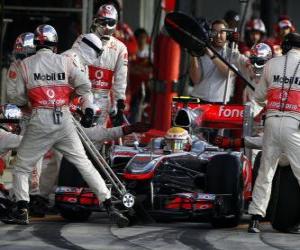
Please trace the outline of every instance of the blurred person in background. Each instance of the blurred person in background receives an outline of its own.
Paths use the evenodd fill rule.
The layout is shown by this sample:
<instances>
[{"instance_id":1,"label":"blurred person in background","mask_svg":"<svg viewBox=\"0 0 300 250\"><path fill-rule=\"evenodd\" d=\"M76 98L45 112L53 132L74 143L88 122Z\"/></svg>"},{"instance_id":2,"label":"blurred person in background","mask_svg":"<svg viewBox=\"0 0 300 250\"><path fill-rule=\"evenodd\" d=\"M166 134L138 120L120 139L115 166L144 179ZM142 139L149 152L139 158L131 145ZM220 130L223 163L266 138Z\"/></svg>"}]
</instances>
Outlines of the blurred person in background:
<instances>
[{"instance_id":1,"label":"blurred person in background","mask_svg":"<svg viewBox=\"0 0 300 250\"><path fill-rule=\"evenodd\" d=\"M282 54L282 48L281 46L284 39L287 35L291 33L296 31L296 29L291 19L287 15L283 15L279 17L277 22L274 26L275 36L273 37L268 38L265 42L271 46L272 46L274 57L281 56Z\"/></svg>"},{"instance_id":2,"label":"blurred person in background","mask_svg":"<svg viewBox=\"0 0 300 250\"><path fill-rule=\"evenodd\" d=\"M235 74L230 71L227 65L222 62L210 49L206 48L205 47L203 56L197 57L193 56L191 60L190 72L190 76L194 86L194 88L191 94L192 96L200 98L202 103L216 103L220 104L225 101L228 102L233 93L233 85L235 78ZM227 23L223 20L215 20L211 26L212 45L220 55L228 61L231 57L231 63L235 65L239 70L243 65L248 63L248 59L237 51L230 49L227 44L227 34L226 29L228 28ZM228 93L225 98L225 91L227 79L229 75L228 89Z\"/></svg>"},{"instance_id":3,"label":"blurred person in background","mask_svg":"<svg viewBox=\"0 0 300 250\"><path fill-rule=\"evenodd\" d=\"M248 57L250 56L251 52L251 48L257 44L263 41L266 33L266 29L264 24L262 20L258 18L257 18L249 20L246 24L245 31L245 36L244 41L239 43L239 48L240 52Z\"/></svg>"},{"instance_id":4,"label":"blurred person in background","mask_svg":"<svg viewBox=\"0 0 300 250\"><path fill-rule=\"evenodd\" d=\"M130 122L140 121L143 119L147 119L146 115L145 110L149 104L150 95L149 82L152 76L152 66L149 55L149 42L150 38L146 30L142 28L138 28L134 33L137 41L138 46L138 50L136 55L136 59L130 62L129 78L129 82L127 90L127 99L130 100Z\"/></svg>"},{"instance_id":5,"label":"blurred person in background","mask_svg":"<svg viewBox=\"0 0 300 250\"><path fill-rule=\"evenodd\" d=\"M225 14L223 19L225 20L228 25L229 30L230 29L234 29L233 30L238 27L240 21L240 17L239 13L233 10L228 10Z\"/></svg>"}]
</instances>

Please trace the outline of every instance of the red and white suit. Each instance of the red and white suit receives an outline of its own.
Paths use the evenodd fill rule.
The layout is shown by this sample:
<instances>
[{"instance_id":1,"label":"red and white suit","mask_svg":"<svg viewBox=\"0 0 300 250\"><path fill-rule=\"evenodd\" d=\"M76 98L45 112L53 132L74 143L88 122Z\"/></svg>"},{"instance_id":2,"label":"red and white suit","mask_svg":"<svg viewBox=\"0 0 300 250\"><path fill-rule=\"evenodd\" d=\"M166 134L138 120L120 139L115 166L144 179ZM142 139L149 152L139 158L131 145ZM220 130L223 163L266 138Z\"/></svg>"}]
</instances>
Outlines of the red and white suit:
<instances>
[{"instance_id":1,"label":"red and white suit","mask_svg":"<svg viewBox=\"0 0 300 250\"><path fill-rule=\"evenodd\" d=\"M300 61L300 50L292 49L287 54L286 78L284 75L284 68L286 56L277 57L272 59L265 64L264 72L258 85L256 85L255 96L255 100L262 105L266 104L267 109L263 140L263 151L260 169L255 184L253 192L253 198L249 208L249 213L257 215L265 216L270 196L273 178L281 155L285 155L290 163L293 172L300 185L300 93L300 68L294 73L297 65Z\"/></svg>"},{"instance_id":2,"label":"red and white suit","mask_svg":"<svg viewBox=\"0 0 300 250\"><path fill-rule=\"evenodd\" d=\"M55 54L50 49L41 49L33 56L26 58L21 62L22 70L22 77L19 84L24 87L19 89L19 105L25 105L29 100L33 109L31 118L18 151L14 172L14 182L13 184L17 201L24 200L29 202L28 187L28 178L34 164L51 148L53 148L60 152L72 163L76 166L83 177L100 200L104 200L110 198L110 192L107 188L104 181L87 157L72 120L72 115L69 110L69 103L70 95L75 91L77 95L82 96L87 102L91 100L91 85L86 75L75 66L72 60L64 56ZM53 110L54 104L62 108L63 115L60 118L60 124L54 124L53 115Z\"/></svg>"},{"instance_id":3,"label":"red and white suit","mask_svg":"<svg viewBox=\"0 0 300 250\"><path fill-rule=\"evenodd\" d=\"M125 100L125 93L127 85L128 59L128 54L126 46L122 42L115 38L109 35L109 41L102 41L103 45L103 52L101 56L94 61L93 65L89 65L89 77L92 83L92 90L94 97L94 104L98 107L100 107L101 112L101 116L99 120L99 124L107 125L106 124L109 114L112 110L116 110L116 103L118 99Z\"/></svg>"}]
</instances>

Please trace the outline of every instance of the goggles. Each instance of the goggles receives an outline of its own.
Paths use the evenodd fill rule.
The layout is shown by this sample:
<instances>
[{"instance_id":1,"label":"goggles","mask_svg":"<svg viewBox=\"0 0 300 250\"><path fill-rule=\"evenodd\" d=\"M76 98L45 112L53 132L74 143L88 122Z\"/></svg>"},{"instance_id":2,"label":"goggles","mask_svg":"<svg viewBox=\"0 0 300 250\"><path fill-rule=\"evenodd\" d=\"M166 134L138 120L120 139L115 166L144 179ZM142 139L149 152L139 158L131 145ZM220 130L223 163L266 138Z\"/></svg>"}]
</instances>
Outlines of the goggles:
<instances>
[{"instance_id":1,"label":"goggles","mask_svg":"<svg viewBox=\"0 0 300 250\"><path fill-rule=\"evenodd\" d=\"M105 19L97 19L96 23L102 26L106 26L113 27L116 25L117 21L115 19L107 18Z\"/></svg>"},{"instance_id":2,"label":"goggles","mask_svg":"<svg viewBox=\"0 0 300 250\"><path fill-rule=\"evenodd\" d=\"M250 61L253 66L254 64L258 66L264 66L264 65L266 62L266 60L262 58L254 56L252 56L251 58L250 56Z\"/></svg>"}]
</instances>

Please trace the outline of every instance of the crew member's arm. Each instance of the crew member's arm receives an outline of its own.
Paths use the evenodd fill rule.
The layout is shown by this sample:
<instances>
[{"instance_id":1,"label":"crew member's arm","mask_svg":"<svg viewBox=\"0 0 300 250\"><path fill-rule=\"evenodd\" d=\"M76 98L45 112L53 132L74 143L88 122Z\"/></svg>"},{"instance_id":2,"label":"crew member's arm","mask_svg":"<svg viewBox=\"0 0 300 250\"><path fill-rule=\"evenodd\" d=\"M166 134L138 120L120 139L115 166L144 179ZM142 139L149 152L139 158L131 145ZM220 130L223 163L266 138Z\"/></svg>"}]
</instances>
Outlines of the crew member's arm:
<instances>
[{"instance_id":1,"label":"crew member's arm","mask_svg":"<svg viewBox=\"0 0 300 250\"><path fill-rule=\"evenodd\" d=\"M2 129L0 129L0 152L1 154L13 149L17 149L19 146L22 139L22 137L21 135L17 135L6 131Z\"/></svg>"},{"instance_id":2,"label":"crew member's arm","mask_svg":"<svg viewBox=\"0 0 300 250\"><path fill-rule=\"evenodd\" d=\"M78 66L74 64L74 61L70 58L66 57L66 63L69 74L69 83L74 87L76 95L81 96L82 98L82 104L83 110L84 110L89 107L93 107L93 96L91 90L91 83L89 79L88 78L87 74L81 70L80 70Z\"/></svg>"},{"instance_id":3,"label":"crew member's arm","mask_svg":"<svg viewBox=\"0 0 300 250\"><path fill-rule=\"evenodd\" d=\"M113 140L119 138L123 136L123 132L122 127L120 127L106 128L100 125L96 125L96 126L88 128L83 128L83 129L86 134L91 140L99 142L107 140Z\"/></svg>"},{"instance_id":4,"label":"crew member's arm","mask_svg":"<svg viewBox=\"0 0 300 250\"><path fill-rule=\"evenodd\" d=\"M25 83L27 79L26 78L27 74L26 71L26 67L22 63L21 61L20 65L15 64L12 64L8 72L8 78L9 80L7 85L7 89L8 101L19 106L24 106L28 104L28 99L27 97Z\"/></svg>"},{"instance_id":5,"label":"crew member's arm","mask_svg":"<svg viewBox=\"0 0 300 250\"><path fill-rule=\"evenodd\" d=\"M113 140L126 135L130 134L134 132L141 133L147 132L150 128L150 124L146 124L141 122L140 122L135 123L130 125L120 126L112 128L104 128L103 126L99 125L98 125L94 127L87 128L83 128L87 136L92 140L100 142L106 140Z\"/></svg>"},{"instance_id":6,"label":"crew member's arm","mask_svg":"<svg viewBox=\"0 0 300 250\"><path fill-rule=\"evenodd\" d=\"M254 98L257 103L261 106L265 106L266 104L266 100L268 85L268 80L267 80L269 72L269 62L267 62L264 67L263 73L259 82L256 86L255 89Z\"/></svg>"}]
</instances>

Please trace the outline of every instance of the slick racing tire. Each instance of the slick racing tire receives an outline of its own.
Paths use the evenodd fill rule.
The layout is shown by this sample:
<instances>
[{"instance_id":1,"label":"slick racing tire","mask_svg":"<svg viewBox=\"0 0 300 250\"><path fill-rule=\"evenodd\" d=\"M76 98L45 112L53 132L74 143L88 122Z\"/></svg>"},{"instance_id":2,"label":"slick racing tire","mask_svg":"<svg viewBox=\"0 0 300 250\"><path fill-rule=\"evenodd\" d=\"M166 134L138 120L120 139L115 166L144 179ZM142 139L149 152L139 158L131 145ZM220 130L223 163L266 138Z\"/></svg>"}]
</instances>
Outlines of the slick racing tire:
<instances>
[{"instance_id":1,"label":"slick racing tire","mask_svg":"<svg viewBox=\"0 0 300 250\"><path fill-rule=\"evenodd\" d=\"M221 214L219 214L212 216L211 221L212 226L216 228L232 227L236 227L239 223L242 211L243 201L243 185L240 160L236 156L225 154L221 155L217 155L212 158L207 167L207 192L214 194L231 194L231 197L224 197L225 203L223 208L214 208L217 210L221 210Z\"/></svg>"},{"instance_id":2,"label":"slick racing tire","mask_svg":"<svg viewBox=\"0 0 300 250\"><path fill-rule=\"evenodd\" d=\"M63 157L60 168L58 180L58 186L78 187L87 187L87 185L85 181L83 179L81 175L75 166L65 158Z\"/></svg>"},{"instance_id":3,"label":"slick racing tire","mask_svg":"<svg viewBox=\"0 0 300 250\"><path fill-rule=\"evenodd\" d=\"M293 173L290 166L280 167L280 165L277 169L273 182L273 187L269 207L270 205L270 213L271 224L273 228L279 231L286 232L292 227L296 224L300 222L300 188L298 182Z\"/></svg>"},{"instance_id":4,"label":"slick racing tire","mask_svg":"<svg viewBox=\"0 0 300 250\"><path fill-rule=\"evenodd\" d=\"M69 221L77 222L81 222L86 221L88 220L92 213L92 211L85 210L81 209L79 210L75 210L68 208L59 207L59 209L58 209L61 216L65 219Z\"/></svg>"}]
</instances>

